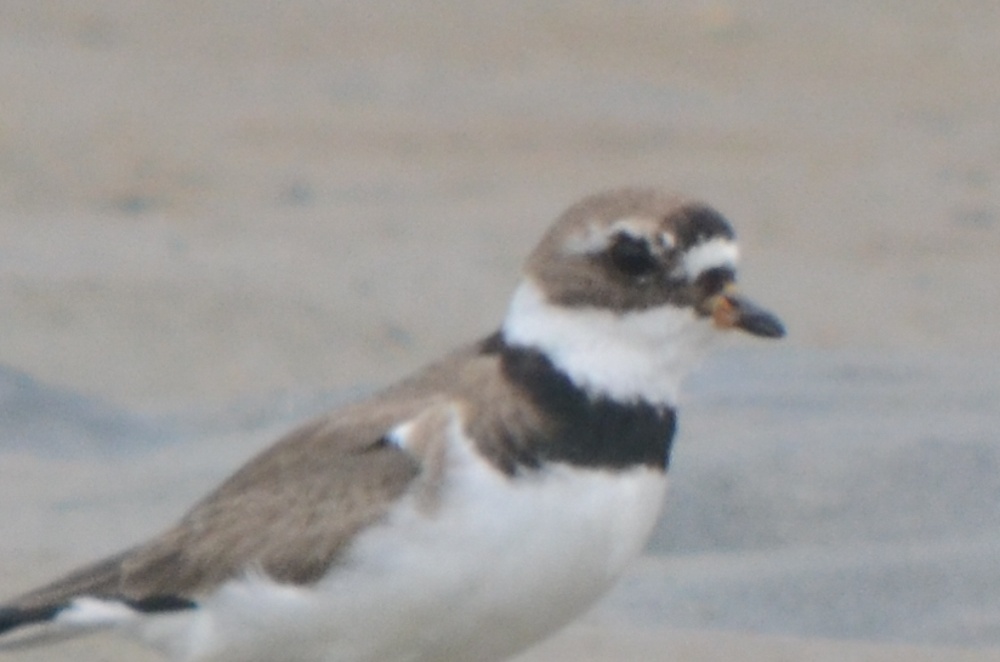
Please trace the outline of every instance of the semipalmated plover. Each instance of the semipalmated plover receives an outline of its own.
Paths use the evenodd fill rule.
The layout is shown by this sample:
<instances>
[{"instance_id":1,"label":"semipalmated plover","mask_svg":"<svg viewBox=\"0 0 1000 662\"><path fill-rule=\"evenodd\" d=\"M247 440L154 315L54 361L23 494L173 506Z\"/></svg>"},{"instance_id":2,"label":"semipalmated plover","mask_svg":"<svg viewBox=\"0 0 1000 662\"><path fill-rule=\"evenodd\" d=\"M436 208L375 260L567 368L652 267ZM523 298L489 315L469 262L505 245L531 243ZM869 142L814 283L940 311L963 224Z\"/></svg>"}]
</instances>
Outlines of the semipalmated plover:
<instances>
[{"instance_id":1,"label":"semipalmated plover","mask_svg":"<svg viewBox=\"0 0 1000 662\"><path fill-rule=\"evenodd\" d=\"M584 199L563 213L532 253L499 331L444 358L396 385L302 426L250 461L162 535L12 601L0 609L0 646L10 648L102 629L124 631L180 662L486 662L511 656L566 624L600 598L644 547L663 502L680 382L722 329L740 329L764 338L784 335L779 319L739 294L735 285L738 250L732 228L712 207L652 189L613 190Z\"/></svg>"}]
</instances>

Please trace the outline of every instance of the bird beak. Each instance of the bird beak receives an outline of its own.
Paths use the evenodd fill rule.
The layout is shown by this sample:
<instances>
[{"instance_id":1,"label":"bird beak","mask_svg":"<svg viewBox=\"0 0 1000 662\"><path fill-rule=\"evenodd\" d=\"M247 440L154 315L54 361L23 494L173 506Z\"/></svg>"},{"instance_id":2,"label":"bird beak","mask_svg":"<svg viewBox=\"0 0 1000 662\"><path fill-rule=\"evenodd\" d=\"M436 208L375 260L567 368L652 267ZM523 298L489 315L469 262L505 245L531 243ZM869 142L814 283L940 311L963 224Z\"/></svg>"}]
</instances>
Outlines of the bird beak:
<instances>
[{"instance_id":1,"label":"bird beak","mask_svg":"<svg viewBox=\"0 0 1000 662\"><path fill-rule=\"evenodd\" d=\"M729 285L721 292L713 296L708 302L708 307L716 327L723 329L739 328L755 336L770 338L779 338L785 336L785 328L777 316L747 299L738 293L734 285Z\"/></svg>"}]
</instances>

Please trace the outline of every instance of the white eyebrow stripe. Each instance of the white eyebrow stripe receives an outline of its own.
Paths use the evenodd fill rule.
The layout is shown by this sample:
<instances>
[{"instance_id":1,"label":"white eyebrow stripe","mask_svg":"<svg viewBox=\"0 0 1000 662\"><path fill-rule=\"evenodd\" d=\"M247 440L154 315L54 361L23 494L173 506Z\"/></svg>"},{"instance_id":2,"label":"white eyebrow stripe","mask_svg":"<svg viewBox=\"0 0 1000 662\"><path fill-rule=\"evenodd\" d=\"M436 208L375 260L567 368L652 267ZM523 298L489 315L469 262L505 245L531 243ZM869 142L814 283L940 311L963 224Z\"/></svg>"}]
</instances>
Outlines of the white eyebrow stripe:
<instances>
[{"instance_id":1,"label":"white eyebrow stripe","mask_svg":"<svg viewBox=\"0 0 1000 662\"><path fill-rule=\"evenodd\" d=\"M710 240L694 246L686 251L683 260L683 268L688 277L693 280L699 275L710 269L722 267L735 268L739 258L739 249L736 243L729 239L721 237L717 237Z\"/></svg>"},{"instance_id":2,"label":"white eyebrow stripe","mask_svg":"<svg viewBox=\"0 0 1000 662\"><path fill-rule=\"evenodd\" d=\"M566 242L565 247L566 251L571 254L589 254L598 253L607 249L613 237L621 232L640 240L646 240L653 232L654 228L650 219L637 216L629 216L618 219L608 226L604 226L598 223L593 223L587 226L586 230L570 237ZM670 248L673 244L673 237L664 232L664 245Z\"/></svg>"}]
</instances>

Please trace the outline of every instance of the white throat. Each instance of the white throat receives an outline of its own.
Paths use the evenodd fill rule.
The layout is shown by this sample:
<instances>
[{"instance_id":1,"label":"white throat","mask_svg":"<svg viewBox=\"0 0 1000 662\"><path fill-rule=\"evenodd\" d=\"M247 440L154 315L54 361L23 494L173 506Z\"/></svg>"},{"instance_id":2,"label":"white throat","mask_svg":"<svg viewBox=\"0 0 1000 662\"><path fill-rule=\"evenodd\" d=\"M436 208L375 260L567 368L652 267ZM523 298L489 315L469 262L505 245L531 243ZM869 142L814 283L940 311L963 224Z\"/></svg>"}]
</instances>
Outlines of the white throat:
<instances>
[{"instance_id":1,"label":"white throat","mask_svg":"<svg viewBox=\"0 0 1000 662\"><path fill-rule=\"evenodd\" d=\"M540 287L529 278L525 278L515 292L502 328L505 340L511 344L531 347L541 351L572 380L592 394L623 402L645 401L656 404L676 405L681 382L708 349L714 333L710 323L698 318L692 310L666 305L645 310L622 313L595 307L566 307L549 303Z\"/></svg>"}]
</instances>

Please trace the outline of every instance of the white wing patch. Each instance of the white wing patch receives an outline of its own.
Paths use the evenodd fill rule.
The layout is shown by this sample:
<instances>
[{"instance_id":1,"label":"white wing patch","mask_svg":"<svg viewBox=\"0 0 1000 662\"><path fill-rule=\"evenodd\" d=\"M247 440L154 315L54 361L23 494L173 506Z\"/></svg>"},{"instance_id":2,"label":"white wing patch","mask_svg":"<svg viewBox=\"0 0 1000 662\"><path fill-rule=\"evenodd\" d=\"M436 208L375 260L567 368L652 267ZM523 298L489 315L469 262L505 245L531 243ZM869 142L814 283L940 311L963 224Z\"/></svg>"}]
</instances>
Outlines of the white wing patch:
<instances>
[{"instance_id":1,"label":"white wing patch","mask_svg":"<svg viewBox=\"0 0 1000 662\"><path fill-rule=\"evenodd\" d=\"M389 441L419 461L421 468L420 474L411 488L411 493L426 515L439 508L441 491L448 460L448 448L450 439L462 436L462 418L459 406L452 401L441 399L435 401L413 418L394 427L387 436Z\"/></svg>"},{"instance_id":2,"label":"white wing patch","mask_svg":"<svg viewBox=\"0 0 1000 662\"><path fill-rule=\"evenodd\" d=\"M415 421L407 421L392 428L384 437L386 441L402 450L408 450L408 439L411 433Z\"/></svg>"}]
</instances>

